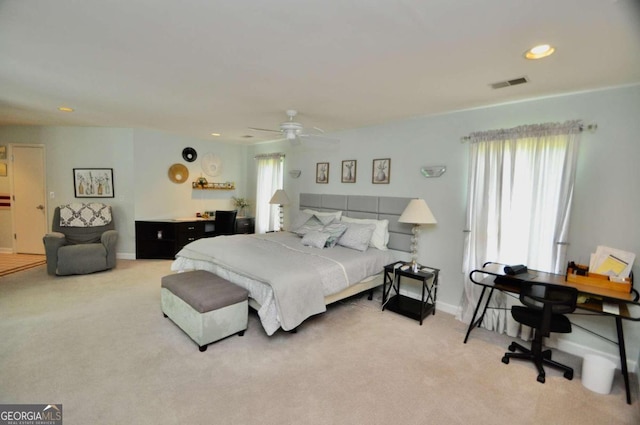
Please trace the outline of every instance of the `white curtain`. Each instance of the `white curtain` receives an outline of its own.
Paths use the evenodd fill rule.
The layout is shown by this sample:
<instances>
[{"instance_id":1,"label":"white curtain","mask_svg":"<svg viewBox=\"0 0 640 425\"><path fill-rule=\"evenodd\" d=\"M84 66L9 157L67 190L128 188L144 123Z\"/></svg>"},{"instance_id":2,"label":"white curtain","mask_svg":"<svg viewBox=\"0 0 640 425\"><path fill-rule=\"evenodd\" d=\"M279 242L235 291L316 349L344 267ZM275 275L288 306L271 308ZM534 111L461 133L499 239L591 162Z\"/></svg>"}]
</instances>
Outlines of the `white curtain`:
<instances>
[{"instance_id":1,"label":"white curtain","mask_svg":"<svg viewBox=\"0 0 640 425\"><path fill-rule=\"evenodd\" d=\"M269 202L276 190L283 188L283 184L284 154L272 154L256 156L257 166L257 187L256 206L255 229L255 233L264 233L268 231L279 230L279 213L278 206L269 204Z\"/></svg>"},{"instance_id":2,"label":"white curtain","mask_svg":"<svg viewBox=\"0 0 640 425\"><path fill-rule=\"evenodd\" d=\"M463 263L465 282L460 320L469 323L479 297L480 288L469 280L469 273L489 261L511 264L524 264L533 269L556 273L564 273L570 214L581 125L578 120L564 123L541 124L471 134L465 246ZM521 329L508 313L511 304L518 301L496 290L490 305L500 309L488 309L483 322L484 327L517 337ZM523 338L529 338L523 331Z\"/></svg>"}]
</instances>

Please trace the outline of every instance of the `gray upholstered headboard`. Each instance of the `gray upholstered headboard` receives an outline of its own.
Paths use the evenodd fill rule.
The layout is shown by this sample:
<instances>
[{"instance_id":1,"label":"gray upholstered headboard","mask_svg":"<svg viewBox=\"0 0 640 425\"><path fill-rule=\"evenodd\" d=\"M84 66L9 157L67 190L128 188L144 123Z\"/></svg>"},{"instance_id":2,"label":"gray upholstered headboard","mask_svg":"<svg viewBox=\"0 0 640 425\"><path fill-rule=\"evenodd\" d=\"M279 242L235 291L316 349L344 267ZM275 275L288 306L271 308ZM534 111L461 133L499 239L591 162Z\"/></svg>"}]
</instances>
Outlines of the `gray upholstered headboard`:
<instances>
[{"instance_id":1,"label":"gray upholstered headboard","mask_svg":"<svg viewBox=\"0 0 640 425\"><path fill-rule=\"evenodd\" d=\"M343 211L343 215L354 218L364 218L381 220L385 219L389 220L389 238L388 249L410 252L410 247L412 231L412 224L398 223L398 219L412 198L345 195L336 195L301 193L299 207L301 209L309 208L320 211Z\"/></svg>"}]
</instances>

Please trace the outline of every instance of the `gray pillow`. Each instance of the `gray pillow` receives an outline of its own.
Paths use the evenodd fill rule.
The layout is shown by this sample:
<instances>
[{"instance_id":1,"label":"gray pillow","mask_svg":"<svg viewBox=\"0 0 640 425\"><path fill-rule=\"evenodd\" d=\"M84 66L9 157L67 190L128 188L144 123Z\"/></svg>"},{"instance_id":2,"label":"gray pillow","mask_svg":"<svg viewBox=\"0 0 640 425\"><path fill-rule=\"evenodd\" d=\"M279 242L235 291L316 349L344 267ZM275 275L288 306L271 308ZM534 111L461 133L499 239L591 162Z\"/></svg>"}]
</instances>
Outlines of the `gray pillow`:
<instances>
[{"instance_id":1,"label":"gray pillow","mask_svg":"<svg viewBox=\"0 0 640 425\"><path fill-rule=\"evenodd\" d=\"M330 235L327 233L312 230L306 233L301 241L302 245L318 248L324 248L326 242Z\"/></svg>"},{"instance_id":2,"label":"gray pillow","mask_svg":"<svg viewBox=\"0 0 640 425\"><path fill-rule=\"evenodd\" d=\"M326 242L325 246L330 248L335 246L339 239L344 233L347 229L347 225L343 223L335 222L324 226L322 231L330 235Z\"/></svg>"},{"instance_id":3,"label":"gray pillow","mask_svg":"<svg viewBox=\"0 0 640 425\"><path fill-rule=\"evenodd\" d=\"M292 231L301 237L312 231L321 231L324 226L315 216L311 216L303 225Z\"/></svg>"},{"instance_id":4,"label":"gray pillow","mask_svg":"<svg viewBox=\"0 0 640 425\"><path fill-rule=\"evenodd\" d=\"M342 246L360 251L366 251L376 226L371 224L343 223L348 226L345 232L338 240L337 244Z\"/></svg>"},{"instance_id":5,"label":"gray pillow","mask_svg":"<svg viewBox=\"0 0 640 425\"><path fill-rule=\"evenodd\" d=\"M308 221L313 215L313 214L306 213L302 212L299 212L292 221L291 230L292 232L296 233L296 231Z\"/></svg>"}]
</instances>

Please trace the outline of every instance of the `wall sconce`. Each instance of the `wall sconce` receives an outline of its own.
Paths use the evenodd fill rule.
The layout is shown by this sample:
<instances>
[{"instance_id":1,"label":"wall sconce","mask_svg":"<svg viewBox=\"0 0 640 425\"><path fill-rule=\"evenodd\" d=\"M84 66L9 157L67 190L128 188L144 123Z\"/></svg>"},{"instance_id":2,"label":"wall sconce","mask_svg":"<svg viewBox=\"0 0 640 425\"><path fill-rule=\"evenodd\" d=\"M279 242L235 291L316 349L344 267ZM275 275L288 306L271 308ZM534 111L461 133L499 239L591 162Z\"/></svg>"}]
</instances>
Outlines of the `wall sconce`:
<instances>
[{"instance_id":1,"label":"wall sconce","mask_svg":"<svg viewBox=\"0 0 640 425\"><path fill-rule=\"evenodd\" d=\"M446 166L442 165L438 166L425 166L421 167L420 171L423 176L428 178L435 177L440 177L446 170Z\"/></svg>"},{"instance_id":2,"label":"wall sconce","mask_svg":"<svg viewBox=\"0 0 640 425\"><path fill-rule=\"evenodd\" d=\"M301 174L301 170L291 170L290 169L289 174L292 178L299 178Z\"/></svg>"}]
</instances>

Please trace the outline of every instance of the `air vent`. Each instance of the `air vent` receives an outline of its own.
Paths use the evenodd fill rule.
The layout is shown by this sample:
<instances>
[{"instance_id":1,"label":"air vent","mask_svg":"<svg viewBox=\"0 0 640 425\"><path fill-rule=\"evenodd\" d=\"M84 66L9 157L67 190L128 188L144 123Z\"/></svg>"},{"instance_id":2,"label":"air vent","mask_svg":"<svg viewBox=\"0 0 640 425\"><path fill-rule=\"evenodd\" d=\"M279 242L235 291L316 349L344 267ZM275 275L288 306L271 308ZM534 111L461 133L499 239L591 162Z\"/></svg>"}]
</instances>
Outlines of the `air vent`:
<instances>
[{"instance_id":1,"label":"air vent","mask_svg":"<svg viewBox=\"0 0 640 425\"><path fill-rule=\"evenodd\" d=\"M516 85L523 84L528 82L528 79L525 77L519 77L521 78L510 79L512 80L503 81L491 84L490 85L493 89L497 89Z\"/></svg>"}]
</instances>

